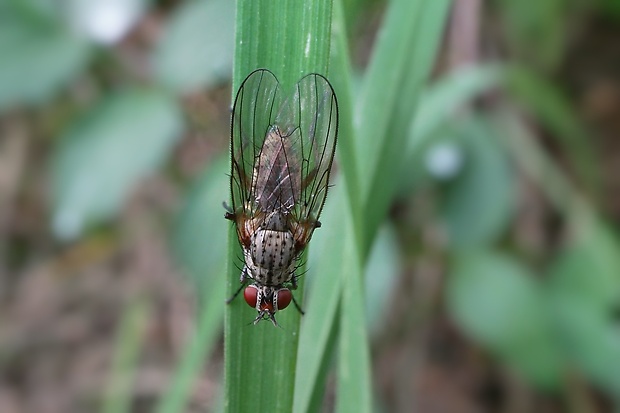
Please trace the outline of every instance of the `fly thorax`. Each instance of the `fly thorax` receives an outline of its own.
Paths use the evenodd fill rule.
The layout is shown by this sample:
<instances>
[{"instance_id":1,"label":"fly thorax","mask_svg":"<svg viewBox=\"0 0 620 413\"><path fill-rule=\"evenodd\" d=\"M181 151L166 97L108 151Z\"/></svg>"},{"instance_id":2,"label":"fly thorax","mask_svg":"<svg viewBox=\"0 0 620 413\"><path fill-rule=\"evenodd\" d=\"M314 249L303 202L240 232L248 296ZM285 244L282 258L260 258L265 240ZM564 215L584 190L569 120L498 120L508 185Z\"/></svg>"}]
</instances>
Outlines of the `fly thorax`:
<instances>
[{"instance_id":1,"label":"fly thorax","mask_svg":"<svg viewBox=\"0 0 620 413\"><path fill-rule=\"evenodd\" d=\"M251 244L249 254L246 255L246 264L250 269L252 273L252 278L263 285L272 286L280 285L290 280L292 272L291 266L295 257L294 240L292 233L287 231L281 231L266 229L258 229L251 237Z\"/></svg>"},{"instance_id":2,"label":"fly thorax","mask_svg":"<svg viewBox=\"0 0 620 413\"><path fill-rule=\"evenodd\" d=\"M287 221L288 213L279 211L273 211L267 216L261 226L262 229L270 230L279 231L283 232L288 230L287 225Z\"/></svg>"}]
</instances>

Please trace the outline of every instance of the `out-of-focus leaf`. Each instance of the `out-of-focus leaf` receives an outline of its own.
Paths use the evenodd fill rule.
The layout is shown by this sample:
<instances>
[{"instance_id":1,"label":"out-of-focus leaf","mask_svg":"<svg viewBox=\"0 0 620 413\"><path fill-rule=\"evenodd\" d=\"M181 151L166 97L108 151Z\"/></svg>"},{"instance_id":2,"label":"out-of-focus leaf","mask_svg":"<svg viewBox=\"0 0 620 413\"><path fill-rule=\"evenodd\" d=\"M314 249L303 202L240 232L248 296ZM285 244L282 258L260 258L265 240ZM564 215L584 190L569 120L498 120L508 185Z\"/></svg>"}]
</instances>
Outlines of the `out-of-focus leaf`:
<instances>
[{"instance_id":1,"label":"out-of-focus leaf","mask_svg":"<svg viewBox=\"0 0 620 413\"><path fill-rule=\"evenodd\" d=\"M516 100L520 101L526 110L534 115L543 126L549 130L568 155L580 179L597 196L600 188L600 177L596 167L597 163L591 142L591 132L586 131L578 119L568 100L555 85L542 78L534 72L519 66L512 66L506 73L506 88ZM508 142L511 149L519 146L520 142ZM502 129L514 128L509 120L508 127L502 125Z\"/></svg>"},{"instance_id":2,"label":"out-of-focus leaf","mask_svg":"<svg viewBox=\"0 0 620 413\"><path fill-rule=\"evenodd\" d=\"M371 358L369 340L365 317L364 298L363 274L359 264L361 262L353 237L349 236L340 240L344 247L344 253L341 260L344 266L342 271L341 304L338 344L337 390L336 413L347 413L351 411L362 413L371 413L373 404L372 389ZM349 228L347 232L352 232L352 222L344 227ZM350 217L343 217L344 220L350 220Z\"/></svg>"},{"instance_id":3,"label":"out-of-focus leaf","mask_svg":"<svg viewBox=\"0 0 620 413\"><path fill-rule=\"evenodd\" d=\"M602 223L596 222L582 234L578 234L579 238L576 242L561 253L552 269L550 285L554 292L588 304L603 311L608 311L620 302L620 248L609 228L604 227Z\"/></svg>"},{"instance_id":4,"label":"out-of-focus leaf","mask_svg":"<svg viewBox=\"0 0 620 413\"><path fill-rule=\"evenodd\" d=\"M178 216L172 240L172 248L177 261L184 271L192 279L196 295L200 301L198 321L195 332L183 350L174 375L155 411L157 413L171 413L185 411L187 403L196 379L199 375L218 337L222 326L225 306L226 271L227 249L226 244L228 228L232 224L224 219L224 210L221 202L228 197L227 156L223 157L209 166L195 184Z\"/></svg>"},{"instance_id":5,"label":"out-of-focus leaf","mask_svg":"<svg viewBox=\"0 0 620 413\"><path fill-rule=\"evenodd\" d=\"M337 179L328 199L321 219L323 226L314 233L310 249L308 296L300 339L298 355L298 373L295 379L296 387L293 412L305 412L314 411L320 406L327 376L327 367L332 358L335 326L339 327L338 386L338 405L342 408L348 407L357 412L364 411L371 406L369 389L370 383L369 351L366 334L363 303L362 280L352 227L352 220L347 209L348 203L343 179ZM341 291L345 281L348 292ZM339 305L347 309L341 308L339 313Z\"/></svg>"},{"instance_id":6,"label":"out-of-focus leaf","mask_svg":"<svg viewBox=\"0 0 620 413\"><path fill-rule=\"evenodd\" d=\"M399 246L394 229L391 225L386 224L380 228L370 253L365 271L365 293L366 319L370 332L377 332L381 326L381 324L390 309L390 299L394 293L394 289L401 273L401 262L402 258L399 250Z\"/></svg>"},{"instance_id":7,"label":"out-of-focus leaf","mask_svg":"<svg viewBox=\"0 0 620 413\"><path fill-rule=\"evenodd\" d=\"M172 241L173 252L177 261L183 269L192 279L198 289L203 292L207 292L209 284L214 277L225 279L226 254L227 250L226 243L228 228L230 221L224 219L224 209L222 204L229 196L229 186L230 182L228 176L227 159L220 159L204 172L190 192L185 205L179 213Z\"/></svg>"},{"instance_id":8,"label":"out-of-focus leaf","mask_svg":"<svg viewBox=\"0 0 620 413\"><path fill-rule=\"evenodd\" d=\"M14 21L0 24L0 111L8 109L20 104L36 104L41 103L50 98L63 87L84 68L89 58L91 47L87 41L59 28L45 26L39 27L33 24L29 25L24 22Z\"/></svg>"},{"instance_id":9,"label":"out-of-focus leaf","mask_svg":"<svg viewBox=\"0 0 620 413\"><path fill-rule=\"evenodd\" d=\"M450 244L456 248L468 248L491 243L499 237L509 222L513 213L516 190L514 176L507 157L491 134L490 127L481 121L476 119L458 124L459 131L454 131L455 142L462 150L465 164L460 174L445 187L441 202L441 212L443 223L448 234Z\"/></svg>"},{"instance_id":10,"label":"out-of-focus leaf","mask_svg":"<svg viewBox=\"0 0 620 413\"><path fill-rule=\"evenodd\" d=\"M497 131L495 136L500 139L510 153L512 158L521 171L538 186L551 204L568 219L572 220L575 213L581 209L579 205L581 202L577 193L570 181L561 171L558 166L542 148L533 132L517 114L514 110L500 107L493 115L493 119Z\"/></svg>"},{"instance_id":11,"label":"out-of-focus leaf","mask_svg":"<svg viewBox=\"0 0 620 413\"><path fill-rule=\"evenodd\" d=\"M454 141L449 135L453 135L454 122L458 122L458 110L462 108L470 101L481 95L502 85L505 75L505 68L498 64L488 64L460 68L436 81L425 88L420 99L421 104L417 108L410 126L407 144L407 161L401 174L401 192L408 192L417 190L427 182L439 178L444 179L453 176L459 172L464 162L465 154L460 143ZM452 171L441 170L449 173L438 176L427 163L432 162L434 167L438 155L444 162L448 154L452 161Z\"/></svg>"},{"instance_id":12,"label":"out-of-focus leaf","mask_svg":"<svg viewBox=\"0 0 620 413\"><path fill-rule=\"evenodd\" d=\"M117 42L126 34L139 18L146 9L150 0L66 0L64 5L68 15L67 17L71 25L80 33L99 43L110 44Z\"/></svg>"},{"instance_id":13,"label":"out-of-focus leaf","mask_svg":"<svg viewBox=\"0 0 620 413\"><path fill-rule=\"evenodd\" d=\"M340 212L346 208L346 199L342 178L334 181L334 190L329 192L321 218L323 226L314 232L308 255L307 298L304 302L306 314L303 318L303 328L301 329L297 363L298 367L295 379L295 389L293 411L299 413L312 411L312 405L316 409L320 406L335 345L335 334L341 296L342 274L348 261L344 259L344 246L343 237L351 237L352 233L343 234L346 229L346 221L340 217Z\"/></svg>"},{"instance_id":14,"label":"out-of-focus leaf","mask_svg":"<svg viewBox=\"0 0 620 413\"><path fill-rule=\"evenodd\" d=\"M354 76L350 60L350 50L342 1L335 1L333 5L332 32L332 49L330 55L330 81L337 96L339 108L338 143L337 154L337 162L345 178L349 201L354 205L361 205L359 172L356 145L355 132L353 120L355 104L353 91L360 88L358 83L355 88L353 83L360 80ZM363 233L356 228L361 228L361 218L362 208L353 208L352 212L358 245L362 244Z\"/></svg>"},{"instance_id":15,"label":"out-of-focus leaf","mask_svg":"<svg viewBox=\"0 0 620 413\"><path fill-rule=\"evenodd\" d=\"M235 2L227 0L214 0L210 1L200 0L183 4L176 12L160 40L154 56L154 64L157 78L165 85L180 93L215 84L220 80L229 78L232 67L234 32L234 12Z\"/></svg>"},{"instance_id":16,"label":"out-of-focus leaf","mask_svg":"<svg viewBox=\"0 0 620 413\"><path fill-rule=\"evenodd\" d=\"M448 305L453 316L463 329L525 375L536 384L546 387L554 387L559 383L562 366L559 349L552 335L543 296L541 290L527 270L514 260L490 251L473 251L459 255L456 259L447 286Z\"/></svg>"},{"instance_id":17,"label":"out-of-focus leaf","mask_svg":"<svg viewBox=\"0 0 620 413\"><path fill-rule=\"evenodd\" d=\"M620 17L620 1L618 0L602 0L596 3L599 5L607 15L610 15L616 18Z\"/></svg>"},{"instance_id":18,"label":"out-of-focus leaf","mask_svg":"<svg viewBox=\"0 0 620 413\"><path fill-rule=\"evenodd\" d=\"M566 0L542 0L531 2L508 0L497 0L501 8L503 19L503 25L508 35L508 39L512 46L514 51L521 59L525 59L542 69L551 70L559 63L565 49L564 39L566 27Z\"/></svg>"},{"instance_id":19,"label":"out-of-focus leaf","mask_svg":"<svg viewBox=\"0 0 620 413\"><path fill-rule=\"evenodd\" d=\"M103 413L123 413L131 411L132 385L142 347L146 336L145 332L151 307L151 303L143 297L138 297L132 301L124 312L117 335L113 358L112 367L101 411Z\"/></svg>"},{"instance_id":20,"label":"out-of-focus leaf","mask_svg":"<svg viewBox=\"0 0 620 413\"><path fill-rule=\"evenodd\" d=\"M588 376L616 398L620 397L620 342L620 331L611 314L604 314L596 308L586 303L562 297L556 297L553 302L563 345L572 361L583 369Z\"/></svg>"},{"instance_id":21,"label":"out-of-focus leaf","mask_svg":"<svg viewBox=\"0 0 620 413\"><path fill-rule=\"evenodd\" d=\"M93 108L67 131L54 154L52 169L53 227L55 233L59 238L69 239L78 237L87 224L109 218L117 212L131 189L143 178L165 160L181 130L183 122L176 102L167 95L152 89L130 89L111 96Z\"/></svg>"},{"instance_id":22,"label":"out-of-focus leaf","mask_svg":"<svg viewBox=\"0 0 620 413\"><path fill-rule=\"evenodd\" d=\"M62 12L62 8L58 6L58 0L20 0L18 1L0 1L0 28L7 21L19 22L21 24L27 23L30 24L52 24L57 23L61 20Z\"/></svg>"},{"instance_id":23,"label":"out-of-focus leaf","mask_svg":"<svg viewBox=\"0 0 620 413\"><path fill-rule=\"evenodd\" d=\"M435 83L428 86L422 94L419 105L411 125L410 138L408 142L408 152L411 152L410 156L415 152L417 147L422 144L433 135L434 130L444 125L446 121L450 121L456 110L480 94L498 87L504 79L504 69L499 65L494 64L490 65L470 66L461 68L443 77Z\"/></svg>"},{"instance_id":24,"label":"out-of-focus leaf","mask_svg":"<svg viewBox=\"0 0 620 413\"><path fill-rule=\"evenodd\" d=\"M357 230L363 233L361 251L363 259L367 256L375 234L386 215L398 188L401 170L406 161L407 136L414 110L418 103L420 92L432 71L451 2L447 0L421 1L402 0L390 3L361 87L358 107L355 115L357 152L361 196L364 216L362 225L356 221Z\"/></svg>"},{"instance_id":25,"label":"out-of-focus leaf","mask_svg":"<svg viewBox=\"0 0 620 413\"><path fill-rule=\"evenodd\" d=\"M616 240L609 229L600 222L596 222L579 235L575 244L561 253L552 269L549 285L551 298L563 340L570 354L594 380L616 396L620 397L620 333L614 315L620 306L620 249Z\"/></svg>"}]
</instances>

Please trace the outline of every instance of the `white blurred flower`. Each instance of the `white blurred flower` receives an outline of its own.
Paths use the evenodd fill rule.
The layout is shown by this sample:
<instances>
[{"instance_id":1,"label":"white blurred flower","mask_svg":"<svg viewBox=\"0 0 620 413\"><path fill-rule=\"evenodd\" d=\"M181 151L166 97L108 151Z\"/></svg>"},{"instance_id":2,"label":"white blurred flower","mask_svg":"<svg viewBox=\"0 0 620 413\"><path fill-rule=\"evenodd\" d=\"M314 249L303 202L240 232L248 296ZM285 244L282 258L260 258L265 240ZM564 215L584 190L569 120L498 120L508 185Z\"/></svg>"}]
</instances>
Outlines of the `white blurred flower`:
<instances>
[{"instance_id":1,"label":"white blurred flower","mask_svg":"<svg viewBox=\"0 0 620 413\"><path fill-rule=\"evenodd\" d=\"M120 40L131 28L142 14L146 8L147 0L68 0L68 5L69 17L72 24L77 30L98 43L108 44L112 44Z\"/></svg>"},{"instance_id":2,"label":"white blurred flower","mask_svg":"<svg viewBox=\"0 0 620 413\"><path fill-rule=\"evenodd\" d=\"M436 178L446 180L455 177L461 170L464 162L464 158L462 150L459 146L452 142L442 142L431 147L427 152L425 158L425 165L430 174Z\"/></svg>"}]
</instances>

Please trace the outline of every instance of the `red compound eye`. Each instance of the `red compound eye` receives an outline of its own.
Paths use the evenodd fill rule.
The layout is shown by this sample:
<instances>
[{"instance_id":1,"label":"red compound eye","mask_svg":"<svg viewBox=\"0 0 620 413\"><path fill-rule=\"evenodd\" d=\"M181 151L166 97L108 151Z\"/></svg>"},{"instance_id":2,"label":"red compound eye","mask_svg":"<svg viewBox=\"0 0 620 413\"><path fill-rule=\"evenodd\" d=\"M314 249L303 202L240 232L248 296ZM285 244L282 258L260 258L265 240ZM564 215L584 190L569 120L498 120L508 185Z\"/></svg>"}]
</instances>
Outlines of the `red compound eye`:
<instances>
[{"instance_id":1,"label":"red compound eye","mask_svg":"<svg viewBox=\"0 0 620 413\"><path fill-rule=\"evenodd\" d=\"M284 288L277 291L277 304L278 310L282 310L284 309L289 305L292 300L292 294L290 290L288 289Z\"/></svg>"},{"instance_id":2,"label":"red compound eye","mask_svg":"<svg viewBox=\"0 0 620 413\"><path fill-rule=\"evenodd\" d=\"M257 286L256 288L254 285L250 285L244 289L244 298L246 302L250 307L255 308L257 303L258 291Z\"/></svg>"}]
</instances>

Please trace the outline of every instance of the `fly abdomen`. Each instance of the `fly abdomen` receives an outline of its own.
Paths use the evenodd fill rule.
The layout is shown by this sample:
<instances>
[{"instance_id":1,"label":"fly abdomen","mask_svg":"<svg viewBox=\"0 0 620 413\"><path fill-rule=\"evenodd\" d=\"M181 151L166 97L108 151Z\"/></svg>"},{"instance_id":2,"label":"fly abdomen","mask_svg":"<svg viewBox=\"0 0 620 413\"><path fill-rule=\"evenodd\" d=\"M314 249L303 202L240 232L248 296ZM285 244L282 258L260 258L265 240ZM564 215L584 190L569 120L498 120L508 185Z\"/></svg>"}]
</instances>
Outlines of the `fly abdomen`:
<instances>
[{"instance_id":1,"label":"fly abdomen","mask_svg":"<svg viewBox=\"0 0 620 413\"><path fill-rule=\"evenodd\" d=\"M290 277L290 267L295 255L294 241L292 233L285 231L281 231L265 229L260 229L252 235L251 248L251 256L254 267L253 278L257 281L265 285L280 285L288 281Z\"/></svg>"}]
</instances>

